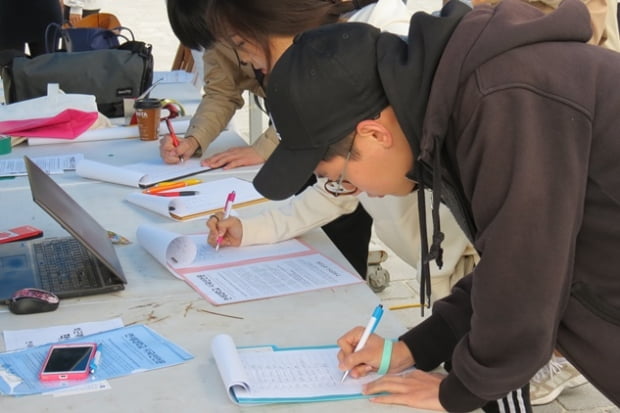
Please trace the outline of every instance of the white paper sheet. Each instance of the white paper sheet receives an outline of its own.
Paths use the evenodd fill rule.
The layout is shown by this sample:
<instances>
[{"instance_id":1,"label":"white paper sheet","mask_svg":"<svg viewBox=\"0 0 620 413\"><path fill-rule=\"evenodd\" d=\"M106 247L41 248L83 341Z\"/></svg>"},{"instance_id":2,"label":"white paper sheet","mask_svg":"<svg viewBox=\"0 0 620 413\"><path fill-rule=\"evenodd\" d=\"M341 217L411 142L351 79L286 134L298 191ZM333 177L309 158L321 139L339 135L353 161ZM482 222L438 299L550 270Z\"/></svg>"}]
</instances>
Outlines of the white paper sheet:
<instances>
[{"instance_id":1,"label":"white paper sheet","mask_svg":"<svg viewBox=\"0 0 620 413\"><path fill-rule=\"evenodd\" d=\"M191 218L203 218L223 208L228 194L234 190L236 195L232 208L239 208L266 200L254 187L252 182L233 177L229 177L193 185L182 189L172 189L171 191L185 190L199 192L193 196L166 198L159 197L139 192L128 194L125 200L157 213L178 220L183 220Z\"/></svg>"},{"instance_id":2,"label":"white paper sheet","mask_svg":"<svg viewBox=\"0 0 620 413\"><path fill-rule=\"evenodd\" d=\"M183 279L211 303L217 305L268 298L320 289L347 285L363 282L360 277L344 269L306 244L296 239L273 244L242 247L221 248L217 251L206 243L207 234L196 234L184 236L150 226L140 225L137 231L137 242L174 275Z\"/></svg>"},{"instance_id":3,"label":"white paper sheet","mask_svg":"<svg viewBox=\"0 0 620 413\"><path fill-rule=\"evenodd\" d=\"M76 173L81 177L136 187L142 187L149 186L162 181L172 180L209 170L211 168L201 166L199 158L191 158L182 163L173 165L164 163L161 157L147 161L123 166L115 166L87 159L78 162L76 169Z\"/></svg>"},{"instance_id":4,"label":"white paper sheet","mask_svg":"<svg viewBox=\"0 0 620 413\"><path fill-rule=\"evenodd\" d=\"M158 227L146 225L140 225L137 230L136 238L139 244L146 250L161 264L165 267L170 263L183 266L189 265L196 260L197 252L197 247L195 242L192 238L176 233L165 230ZM183 279L173 271L170 272L179 279Z\"/></svg>"},{"instance_id":5,"label":"white paper sheet","mask_svg":"<svg viewBox=\"0 0 620 413\"><path fill-rule=\"evenodd\" d=\"M10 351L74 338L123 327L123 323L121 318L107 320L66 325L52 326L43 328L16 330L4 330L3 333L6 351Z\"/></svg>"},{"instance_id":6,"label":"white paper sheet","mask_svg":"<svg viewBox=\"0 0 620 413\"><path fill-rule=\"evenodd\" d=\"M84 159L84 155L80 153L73 154L70 154L54 156L43 156L31 158L35 164L36 164L48 174L57 174L64 173L65 170L75 170L77 163ZM0 160L0 176L23 176L27 175L27 172L23 158L9 158Z\"/></svg>"},{"instance_id":7,"label":"white paper sheet","mask_svg":"<svg viewBox=\"0 0 620 413\"><path fill-rule=\"evenodd\" d=\"M338 368L337 353L339 349L335 346L290 348L279 348L275 346L237 349L231 337L225 334L219 334L212 341L211 350L223 382L232 401L241 404L255 404L293 402L307 402L331 400L338 400L367 397L362 394L362 385L381 377L374 372L360 379L349 378L341 383L342 373Z\"/></svg>"}]
</instances>

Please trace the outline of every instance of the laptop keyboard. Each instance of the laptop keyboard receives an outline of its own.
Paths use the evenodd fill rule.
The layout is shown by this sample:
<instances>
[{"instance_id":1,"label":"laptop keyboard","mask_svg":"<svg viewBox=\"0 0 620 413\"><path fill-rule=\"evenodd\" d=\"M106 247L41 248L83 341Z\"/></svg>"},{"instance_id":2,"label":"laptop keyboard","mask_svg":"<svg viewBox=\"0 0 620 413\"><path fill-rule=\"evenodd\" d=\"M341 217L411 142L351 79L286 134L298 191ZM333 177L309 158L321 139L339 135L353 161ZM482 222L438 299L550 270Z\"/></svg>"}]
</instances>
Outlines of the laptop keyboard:
<instances>
[{"instance_id":1,"label":"laptop keyboard","mask_svg":"<svg viewBox=\"0 0 620 413\"><path fill-rule=\"evenodd\" d=\"M33 245L36 261L39 267L42 288L56 293L60 292L99 287L102 283L96 269L97 262L81 244L74 238L50 239Z\"/></svg>"}]
</instances>

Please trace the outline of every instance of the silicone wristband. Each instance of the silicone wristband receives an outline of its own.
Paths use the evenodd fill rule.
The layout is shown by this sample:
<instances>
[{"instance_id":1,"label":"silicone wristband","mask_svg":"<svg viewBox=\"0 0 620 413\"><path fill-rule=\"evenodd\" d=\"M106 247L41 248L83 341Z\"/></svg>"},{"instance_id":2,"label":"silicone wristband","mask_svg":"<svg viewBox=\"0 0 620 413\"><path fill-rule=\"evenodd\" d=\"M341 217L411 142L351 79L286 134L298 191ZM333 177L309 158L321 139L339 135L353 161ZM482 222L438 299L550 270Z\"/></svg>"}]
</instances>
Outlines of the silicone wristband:
<instances>
[{"instance_id":1,"label":"silicone wristband","mask_svg":"<svg viewBox=\"0 0 620 413\"><path fill-rule=\"evenodd\" d=\"M377 372L380 375L385 375L389 369L390 364L391 360L393 344L392 340L386 339L384 341L383 351L381 360L379 368Z\"/></svg>"}]
</instances>

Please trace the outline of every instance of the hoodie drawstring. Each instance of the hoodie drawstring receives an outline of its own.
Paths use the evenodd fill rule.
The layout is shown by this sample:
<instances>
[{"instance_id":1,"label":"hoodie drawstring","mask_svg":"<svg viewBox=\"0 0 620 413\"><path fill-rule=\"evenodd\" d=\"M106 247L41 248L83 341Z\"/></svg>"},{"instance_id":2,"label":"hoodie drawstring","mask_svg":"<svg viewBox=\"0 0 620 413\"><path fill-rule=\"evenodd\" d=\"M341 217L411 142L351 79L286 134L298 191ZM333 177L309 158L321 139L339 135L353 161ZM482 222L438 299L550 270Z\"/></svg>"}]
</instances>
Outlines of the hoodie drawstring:
<instances>
[{"instance_id":1,"label":"hoodie drawstring","mask_svg":"<svg viewBox=\"0 0 620 413\"><path fill-rule=\"evenodd\" d=\"M418 198L418 209L420 226L421 248L421 257L422 265L420 279L420 295L421 315L424 316L424 306L431 306L431 298L430 261L434 260L440 269L443 265L443 251L441 244L444 239L444 235L441 231L439 212L440 203L442 191L441 168L441 156L436 153L433 159L432 190L433 190L432 205L432 213L433 233L431 247L428 246L425 189L424 180L421 165L418 169L419 173L418 187L419 185ZM435 148L439 147L435 141ZM417 162L420 162L421 155Z\"/></svg>"}]
</instances>

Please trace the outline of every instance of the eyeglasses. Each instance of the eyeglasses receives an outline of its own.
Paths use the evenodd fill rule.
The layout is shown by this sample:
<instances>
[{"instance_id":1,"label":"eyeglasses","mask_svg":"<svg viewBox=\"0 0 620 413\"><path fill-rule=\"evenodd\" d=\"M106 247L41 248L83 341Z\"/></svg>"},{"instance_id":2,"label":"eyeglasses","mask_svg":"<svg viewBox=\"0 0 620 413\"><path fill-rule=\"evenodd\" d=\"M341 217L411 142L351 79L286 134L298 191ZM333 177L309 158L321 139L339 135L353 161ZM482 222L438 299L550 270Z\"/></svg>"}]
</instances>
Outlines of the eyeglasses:
<instances>
[{"instance_id":1,"label":"eyeglasses","mask_svg":"<svg viewBox=\"0 0 620 413\"><path fill-rule=\"evenodd\" d=\"M348 152L346 157L345 162L342 173L337 181L327 180L324 185L325 190L332 195L336 197L340 195L345 195L352 194L358 191L357 187L347 180L345 179L347 166L352 153L353 145L355 138L355 136L351 142L351 146Z\"/></svg>"}]
</instances>

